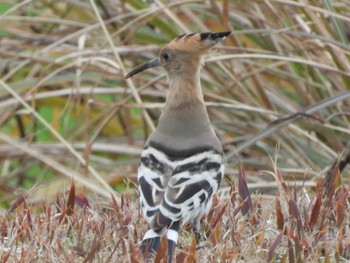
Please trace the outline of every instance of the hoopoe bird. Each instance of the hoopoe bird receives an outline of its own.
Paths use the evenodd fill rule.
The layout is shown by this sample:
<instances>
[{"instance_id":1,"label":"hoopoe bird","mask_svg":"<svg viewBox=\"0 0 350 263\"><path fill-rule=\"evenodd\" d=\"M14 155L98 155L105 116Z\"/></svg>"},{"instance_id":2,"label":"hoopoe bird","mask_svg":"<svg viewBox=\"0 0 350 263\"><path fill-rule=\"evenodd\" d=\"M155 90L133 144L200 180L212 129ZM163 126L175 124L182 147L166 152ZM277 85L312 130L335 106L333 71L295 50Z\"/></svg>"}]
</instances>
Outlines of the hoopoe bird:
<instances>
[{"instance_id":1,"label":"hoopoe bird","mask_svg":"<svg viewBox=\"0 0 350 263\"><path fill-rule=\"evenodd\" d=\"M209 49L229 35L230 32L213 33L207 32L181 35L170 42L162 49L159 56L137 67L124 77L129 78L146 69L160 66L164 67L168 75L169 83L169 91L156 129L147 140L141 156L141 162L138 172L138 188L141 210L142 214L149 224L149 228L142 240L141 248L147 262L156 253L159 247L161 236L166 235L168 242L168 262L172 262L177 241L179 228L190 221L198 245L200 238L200 220L210 209L213 195L219 188L224 172L224 157L222 146L211 125L205 105L200 83L201 58Z\"/></svg>"}]
</instances>

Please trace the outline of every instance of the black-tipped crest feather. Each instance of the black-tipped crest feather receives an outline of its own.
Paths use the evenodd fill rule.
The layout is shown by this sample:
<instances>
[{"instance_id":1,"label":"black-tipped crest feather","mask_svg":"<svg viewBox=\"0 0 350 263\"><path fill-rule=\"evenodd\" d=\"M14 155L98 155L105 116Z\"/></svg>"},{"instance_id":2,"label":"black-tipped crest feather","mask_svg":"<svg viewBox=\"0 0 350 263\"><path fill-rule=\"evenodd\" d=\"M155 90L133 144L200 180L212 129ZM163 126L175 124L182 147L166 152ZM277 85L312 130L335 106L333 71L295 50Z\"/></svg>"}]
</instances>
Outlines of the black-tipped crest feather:
<instances>
[{"instance_id":1,"label":"black-tipped crest feather","mask_svg":"<svg viewBox=\"0 0 350 263\"><path fill-rule=\"evenodd\" d=\"M201 38L202 41L207 39L209 38L211 40L219 40L231 34L231 31L227 31L225 32L216 32L218 33L205 32L200 34Z\"/></svg>"},{"instance_id":2,"label":"black-tipped crest feather","mask_svg":"<svg viewBox=\"0 0 350 263\"><path fill-rule=\"evenodd\" d=\"M196 34L197 33L190 33L186 34L186 33L179 36L174 40L177 41L178 41L182 39L186 39Z\"/></svg>"}]
</instances>

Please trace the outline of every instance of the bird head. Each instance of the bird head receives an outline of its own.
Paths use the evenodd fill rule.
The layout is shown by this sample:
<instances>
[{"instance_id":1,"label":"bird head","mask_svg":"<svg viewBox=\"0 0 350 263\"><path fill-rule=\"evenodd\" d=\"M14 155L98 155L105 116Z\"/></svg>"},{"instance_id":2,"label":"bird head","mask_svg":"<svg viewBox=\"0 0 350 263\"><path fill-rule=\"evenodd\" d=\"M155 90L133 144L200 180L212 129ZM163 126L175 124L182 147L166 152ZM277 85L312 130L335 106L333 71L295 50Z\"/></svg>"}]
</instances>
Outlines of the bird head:
<instances>
[{"instance_id":1,"label":"bird head","mask_svg":"<svg viewBox=\"0 0 350 263\"><path fill-rule=\"evenodd\" d=\"M231 33L230 31L226 32L210 33L212 32L198 33L184 34L179 36L163 47L158 57L150 60L138 66L126 75L125 79L129 78L149 68L163 66L169 75L183 74L184 73L192 70L197 67L200 63L201 56L206 53L209 49L222 40Z\"/></svg>"}]
</instances>

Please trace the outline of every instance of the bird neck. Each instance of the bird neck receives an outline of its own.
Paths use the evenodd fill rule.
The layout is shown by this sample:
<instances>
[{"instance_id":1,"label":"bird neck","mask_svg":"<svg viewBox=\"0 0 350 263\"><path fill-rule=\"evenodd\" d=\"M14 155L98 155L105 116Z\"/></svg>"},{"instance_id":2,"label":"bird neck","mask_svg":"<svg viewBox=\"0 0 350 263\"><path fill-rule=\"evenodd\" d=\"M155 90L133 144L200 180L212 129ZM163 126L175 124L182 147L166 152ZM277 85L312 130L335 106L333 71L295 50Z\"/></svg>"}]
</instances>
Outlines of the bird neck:
<instances>
[{"instance_id":1,"label":"bird neck","mask_svg":"<svg viewBox=\"0 0 350 263\"><path fill-rule=\"evenodd\" d=\"M149 138L146 144L161 149L167 154L175 156L185 152L192 152L193 150L206 148L221 151L221 143L217 138L213 129L210 123L209 117L205 106L199 78L199 69L194 73L193 71L183 75L181 79L171 78L174 76L169 75L170 87L165 106L160 117L156 130Z\"/></svg>"},{"instance_id":2,"label":"bird neck","mask_svg":"<svg viewBox=\"0 0 350 263\"><path fill-rule=\"evenodd\" d=\"M169 75L169 89L164 110L172 110L175 108L190 107L195 104L204 104L203 94L201 89L199 73L200 69L199 67L194 71L196 72L190 71L182 72L182 74Z\"/></svg>"}]
</instances>

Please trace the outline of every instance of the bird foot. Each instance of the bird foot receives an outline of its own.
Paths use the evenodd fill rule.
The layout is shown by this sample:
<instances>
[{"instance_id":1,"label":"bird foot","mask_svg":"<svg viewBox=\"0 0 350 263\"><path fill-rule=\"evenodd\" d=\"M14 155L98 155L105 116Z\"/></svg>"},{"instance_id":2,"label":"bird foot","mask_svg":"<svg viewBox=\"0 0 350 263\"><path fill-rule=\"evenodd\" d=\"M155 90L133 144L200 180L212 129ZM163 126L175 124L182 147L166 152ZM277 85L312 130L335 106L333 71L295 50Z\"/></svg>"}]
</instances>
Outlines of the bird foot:
<instances>
[{"instance_id":1,"label":"bird foot","mask_svg":"<svg viewBox=\"0 0 350 263\"><path fill-rule=\"evenodd\" d=\"M211 249L212 247L211 243L207 241L204 241L200 243L197 243L196 248L196 250L205 249Z\"/></svg>"}]
</instances>

